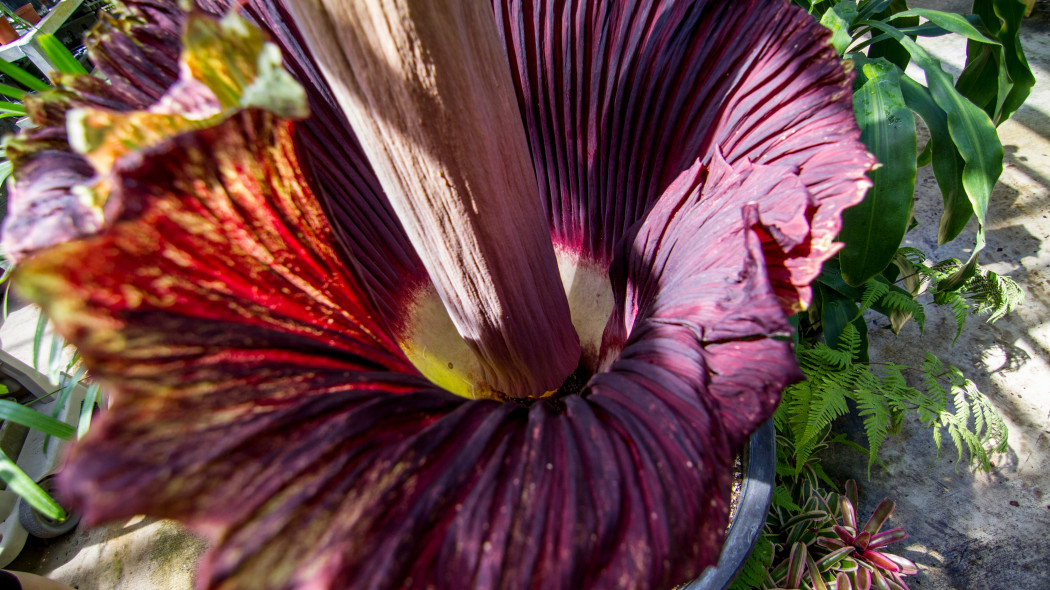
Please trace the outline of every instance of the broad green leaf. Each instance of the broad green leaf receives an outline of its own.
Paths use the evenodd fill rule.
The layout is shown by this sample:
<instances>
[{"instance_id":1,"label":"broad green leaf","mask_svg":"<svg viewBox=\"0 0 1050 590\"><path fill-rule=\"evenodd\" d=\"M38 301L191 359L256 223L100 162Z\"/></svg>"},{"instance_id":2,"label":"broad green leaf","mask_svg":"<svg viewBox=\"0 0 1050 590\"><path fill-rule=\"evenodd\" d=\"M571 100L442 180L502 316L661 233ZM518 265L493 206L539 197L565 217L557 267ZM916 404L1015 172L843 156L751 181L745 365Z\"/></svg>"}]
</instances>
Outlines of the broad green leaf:
<instances>
[{"instance_id":1,"label":"broad green leaf","mask_svg":"<svg viewBox=\"0 0 1050 590\"><path fill-rule=\"evenodd\" d=\"M979 95L985 98L983 102L975 100L990 115L997 125L1007 120L1024 102L1036 82L1020 42L1019 31L1027 6L1022 0L974 0L973 9L993 37L1001 43L1001 47L969 42L967 48L967 63L958 83L959 88L966 96ZM988 99L988 90L993 90L994 101Z\"/></svg>"},{"instance_id":2,"label":"broad green leaf","mask_svg":"<svg viewBox=\"0 0 1050 590\"><path fill-rule=\"evenodd\" d=\"M74 428L68 424L10 400L0 400L0 420L7 420L64 440L71 440L75 432Z\"/></svg>"},{"instance_id":3,"label":"broad green leaf","mask_svg":"<svg viewBox=\"0 0 1050 590\"><path fill-rule=\"evenodd\" d=\"M892 9L894 4L902 4L906 6L905 0L861 0L858 6L858 20L867 20L873 18L881 18L875 15L880 15L884 12Z\"/></svg>"},{"instance_id":4,"label":"broad green leaf","mask_svg":"<svg viewBox=\"0 0 1050 590\"><path fill-rule=\"evenodd\" d=\"M929 38L938 37L950 34L950 32L929 21L920 25L910 26L892 26L899 32L912 38L923 37ZM870 46L881 45L885 42L895 45L904 53L902 59L904 66L894 61L889 60L903 70L910 61L910 54L890 35L884 33L873 36L853 47L855 52ZM858 34L862 35L871 31L871 28L857 28ZM867 56L873 58L886 56L874 55L869 51ZM906 20L918 22L918 16Z\"/></svg>"},{"instance_id":5,"label":"broad green leaf","mask_svg":"<svg viewBox=\"0 0 1050 590\"><path fill-rule=\"evenodd\" d=\"M0 59L0 73L5 75L34 91L42 91L51 90L50 86L16 65L7 61Z\"/></svg>"},{"instance_id":6,"label":"broad green leaf","mask_svg":"<svg viewBox=\"0 0 1050 590\"><path fill-rule=\"evenodd\" d=\"M985 244L983 228L978 232L977 241L974 251L966 265L965 265L953 274L937 283L936 288L939 292L955 291L963 287L976 274L979 269L979 254Z\"/></svg>"},{"instance_id":7,"label":"broad green leaf","mask_svg":"<svg viewBox=\"0 0 1050 590\"><path fill-rule=\"evenodd\" d=\"M932 163L932 141L928 141L920 151L917 157L917 167L922 168ZM903 92L903 83L902 85L902 94ZM907 103L907 96L906 101Z\"/></svg>"},{"instance_id":8,"label":"broad green leaf","mask_svg":"<svg viewBox=\"0 0 1050 590\"><path fill-rule=\"evenodd\" d=\"M934 101L946 114L949 133L963 160L962 183L979 223L975 246L969 263L947 283L959 287L975 272L977 259L985 244L984 230L986 213L991 192L1002 171L1004 153L994 125L986 113L963 96L954 86L952 78L942 68L939 61L933 58L913 40L877 22L871 21L866 24L893 35L910 53L914 61L926 74L928 88Z\"/></svg>"},{"instance_id":9,"label":"broad green leaf","mask_svg":"<svg viewBox=\"0 0 1050 590\"><path fill-rule=\"evenodd\" d=\"M914 117L905 104L900 89L900 69L884 59L872 60L856 54L859 89L854 94L854 112L861 130L861 139L880 163L880 167L868 173L873 185L862 202L843 212L843 227L838 239L846 244L839 256L843 277L850 285L859 285L878 274L887 266L900 245L911 219L916 171L917 145Z\"/></svg>"},{"instance_id":10,"label":"broad green leaf","mask_svg":"<svg viewBox=\"0 0 1050 590\"><path fill-rule=\"evenodd\" d=\"M971 40L983 43L998 45L999 42L985 35L976 28L965 16L957 14L928 9L910 9L897 14L895 18L916 17L924 18L945 30L965 37Z\"/></svg>"},{"instance_id":11,"label":"broad green leaf","mask_svg":"<svg viewBox=\"0 0 1050 590\"><path fill-rule=\"evenodd\" d=\"M67 517L65 512L50 495L41 488L19 467L4 452L0 451L0 476L6 483L9 489L28 502L34 509L52 519L57 520L63 520Z\"/></svg>"},{"instance_id":12,"label":"broad green leaf","mask_svg":"<svg viewBox=\"0 0 1050 590\"><path fill-rule=\"evenodd\" d=\"M822 268L822 271L817 280L822 284L836 291L843 296L851 298L854 300L860 300L863 295L863 290L859 287L852 286L848 284L843 280L840 267L837 258L832 258L825 262Z\"/></svg>"},{"instance_id":13,"label":"broad green leaf","mask_svg":"<svg viewBox=\"0 0 1050 590\"><path fill-rule=\"evenodd\" d=\"M969 100L983 109L988 115L994 119L1009 89L1010 83L1005 77L1005 69L999 65L1002 60L1001 47L970 42L968 44L966 65L956 85L959 91Z\"/></svg>"},{"instance_id":14,"label":"broad green leaf","mask_svg":"<svg viewBox=\"0 0 1050 590\"><path fill-rule=\"evenodd\" d=\"M852 0L843 0L825 12L820 19L820 23L832 31L832 37L831 41L837 52L841 55L851 43L852 39L849 30L852 21L857 15L857 3Z\"/></svg>"},{"instance_id":15,"label":"broad green leaf","mask_svg":"<svg viewBox=\"0 0 1050 590\"><path fill-rule=\"evenodd\" d=\"M909 53L894 38L887 36L872 40L866 55L871 59L884 58L904 70L910 60ZM903 0L893 0L877 13L872 13L875 20L888 21L895 15L907 9L907 2ZM898 27L902 27L919 24L919 18L911 17L906 19L902 19L894 24ZM861 14L860 18L868 19L873 16Z\"/></svg>"},{"instance_id":16,"label":"broad green leaf","mask_svg":"<svg viewBox=\"0 0 1050 590\"><path fill-rule=\"evenodd\" d=\"M47 361L47 366L44 372L53 383L57 383L61 381L61 366L60 362L62 353L65 343L63 339L56 334L52 334L50 350Z\"/></svg>"},{"instance_id":17,"label":"broad green leaf","mask_svg":"<svg viewBox=\"0 0 1050 590\"><path fill-rule=\"evenodd\" d=\"M947 121L947 114L934 101L928 89L912 79L905 77L901 79L901 88L906 104L924 120L930 132L931 138L929 143L934 173L941 191L944 207L938 234L938 244L942 245L956 238L973 215L974 211L962 183L962 173L964 162L951 137Z\"/></svg>"},{"instance_id":18,"label":"broad green leaf","mask_svg":"<svg viewBox=\"0 0 1050 590\"><path fill-rule=\"evenodd\" d=\"M967 55L966 66L955 85L961 93L984 110L994 121L998 117L1013 86L1005 61L1002 45L997 41L991 42L986 39L977 39L971 38L967 45ZM978 15L973 16L980 23L992 23L988 30L998 31L1000 21L993 11L986 11L987 20Z\"/></svg>"}]
</instances>

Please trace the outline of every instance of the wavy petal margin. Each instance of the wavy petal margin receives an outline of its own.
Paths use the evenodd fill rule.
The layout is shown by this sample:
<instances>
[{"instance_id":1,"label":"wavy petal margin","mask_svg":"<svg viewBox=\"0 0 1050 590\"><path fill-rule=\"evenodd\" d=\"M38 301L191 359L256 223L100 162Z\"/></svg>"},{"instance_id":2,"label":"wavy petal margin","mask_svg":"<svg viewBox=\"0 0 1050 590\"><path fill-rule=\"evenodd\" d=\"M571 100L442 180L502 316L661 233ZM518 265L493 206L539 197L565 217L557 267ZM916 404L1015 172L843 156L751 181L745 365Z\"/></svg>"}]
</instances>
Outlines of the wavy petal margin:
<instances>
[{"instance_id":1,"label":"wavy petal margin","mask_svg":"<svg viewBox=\"0 0 1050 590\"><path fill-rule=\"evenodd\" d=\"M733 449L739 449L748 435L773 413L783 387L801 378L790 342L791 328L781 310L767 272L763 239L771 235L787 246L807 236L806 210L807 191L790 167L744 163L733 168L717 152L708 168L697 162L674 182L643 223L627 239L614 265L614 292L620 297L605 344L612 343L616 325L627 329L621 360L644 350L651 363L673 372L719 415ZM648 334L663 334L653 339Z\"/></svg>"},{"instance_id":2,"label":"wavy petal margin","mask_svg":"<svg viewBox=\"0 0 1050 590\"><path fill-rule=\"evenodd\" d=\"M28 257L15 277L47 310L113 395L113 407L75 449L63 483L91 521L143 513L181 519L214 541L199 578L200 587L230 589L407 588L488 589L667 588L692 578L718 558L727 514L732 459L752 429L770 414L780 388L798 377L782 312L786 293L799 300L791 259L808 268L831 250L814 247L822 214L833 222L867 164L839 107L803 113L796 123L769 92L784 85L829 99L828 87L846 87L848 78L808 36L815 30L782 3L754 1L727 16L733 27L705 29L720 4L657 2L649 21L604 20L634 42L656 43L642 54L660 64L673 62L684 48L717 47L706 68L720 68L723 60L762 67L737 73L766 81L698 103L701 115L779 105L764 116L735 127L718 116L704 123L652 129L676 142L659 154L653 139L638 140L655 152L615 152L629 165L624 179L648 169L653 192L639 191L640 209L610 213L617 243L596 241L591 252L616 258L612 273L618 308L607 332L612 364L590 380L581 394L527 405L465 400L432 387L404 360L368 287L374 279L344 252L322 209L331 202L314 193L300 162L317 155L297 143L299 127L254 109L233 115L209 128L188 130L114 159L110 185L123 208L99 231ZM794 65L790 54L693 36L750 32L750 28L794 34L811 60L791 78L779 79L780 58ZM593 2L574 14L611 16L623 6ZM629 47L580 42L603 57ZM767 118L796 131L773 138ZM397 255L368 263L398 269ZM697 74L678 81L708 88ZM364 178L360 204L374 197ZM617 116L636 118L629 100ZM56 200L55 209L77 211L74 204ZM536 12L536 23L561 12Z\"/></svg>"},{"instance_id":3,"label":"wavy petal margin","mask_svg":"<svg viewBox=\"0 0 1050 590\"><path fill-rule=\"evenodd\" d=\"M707 165L718 145L731 166L746 161L793 166L811 195L806 217L811 228L808 237L785 252L768 251L769 272L784 308L791 312L809 303L809 284L819 273L822 262L835 253L840 211L860 201L868 184L864 173L874 162L864 149L852 114L851 81L829 41L829 33L803 11L783 0L612 2L545 0L493 0L497 20L503 30L511 65L520 80L519 102L530 139L541 192L546 195L555 239L598 260L610 260L620 240L646 215L670 184L699 158Z\"/></svg>"},{"instance_id":4,"label":"wavy petal margin","mask_svg":"<svg viewBox=\"0 0 1050 590\"><path fill-rule=\"evenodd\" d=\"M622 355L581 394L530 406L465 400L433 388L417 376L369 319L368 304L329 241L331 233L300 172L291 145L291 125L251 110L210 129L183 134L116 164L115 188L131 206L102 234L45 250L26 260L15 279L45 307L114 396L113 406L75 449L62 481L90 522L142 513L181 519L214 541L200 575L201 587L229 589L403 588L665 588L688 580L718 558L726 518L734 448L768 409L775 393L793 373L788 344L767 337L785 330L763 271L756 233L764 212L760 206L739 206L768 190L783 194L799 190L776 169L691 171L664 200L674 219L654 215L625 257L630 271L633 327ZM676 248L671 237L695 236L697 228L713 242Z\"/></svg>"}]
</instances>

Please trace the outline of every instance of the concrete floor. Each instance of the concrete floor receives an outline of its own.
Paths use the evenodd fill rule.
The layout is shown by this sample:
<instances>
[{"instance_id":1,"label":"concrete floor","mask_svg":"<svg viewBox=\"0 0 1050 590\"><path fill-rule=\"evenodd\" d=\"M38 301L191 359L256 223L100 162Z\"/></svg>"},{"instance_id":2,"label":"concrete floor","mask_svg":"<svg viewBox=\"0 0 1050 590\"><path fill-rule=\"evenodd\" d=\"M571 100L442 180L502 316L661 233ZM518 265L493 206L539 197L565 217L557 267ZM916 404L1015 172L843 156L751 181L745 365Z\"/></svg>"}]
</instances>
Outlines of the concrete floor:
<instances>
[{"instance_id":1,"label":"concrete floor","mask_svg":"<svg viewBox=\"0 0 1050 590\"><path fill-rule=\"evenodd\" d=\"M954 321L947 313L929 316L924 337L912 324L895 338L876 321L872 326L873 357L905 363L915 362L914 353L921 345L966 372L1005 417L1010 427L1010 451L994 458L995 468L991 473L974 473L957 463L950 445L937 457L929 430L907 423L900 435L887 441L881 456L885 465L874 467L868 480L865 458L840 450L825 459L834 478L855 478L861 486L862 513L868 514L884 496L898 501L890 525L904 527L911 533L900 551L919 565L920 573L908 579L912 588L1021 589L1050 588L1050 259L1050 74L1050 1L1040 0L1023 29L1024 44L1039 83L1027 104L999 129L1006 151L1006 167L989 209L988 245L982 260L991 270L1015 279L1026 292L1027 302L1021 310L991 326L972 319L954 344ZM193 587L193 571L206 545L171 523L135 519L49 541L31 540L10 568L38 572L82 590L181 590ZM920 173L916 213L922 225L908 239L934 252L940 196L928 167ZM31 341L35 319L17 316L0 328L5 350L23 350ZM939 39L925 45L956 73L961 67L965 45L952 39ZM956 0L926 0L910 4L941 9L965 9L968 2ZM952 255L965 258L966 250L958 248L935 251L937 259ZM963 236L958 244L973 243Z\"/></svg>"}]
</instances>

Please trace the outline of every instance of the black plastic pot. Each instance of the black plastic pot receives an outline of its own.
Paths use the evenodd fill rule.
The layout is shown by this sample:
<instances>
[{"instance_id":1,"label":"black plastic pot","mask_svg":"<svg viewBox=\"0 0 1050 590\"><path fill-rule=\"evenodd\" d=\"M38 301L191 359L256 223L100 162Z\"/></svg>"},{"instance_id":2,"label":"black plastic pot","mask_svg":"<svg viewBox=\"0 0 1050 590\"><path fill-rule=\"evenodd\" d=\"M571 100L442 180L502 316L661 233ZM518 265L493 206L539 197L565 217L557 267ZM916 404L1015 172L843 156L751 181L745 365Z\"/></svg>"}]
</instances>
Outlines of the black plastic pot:
<instances>
[{"instance_id":1,"label":"black plastic pot","mask_svg":"<svg viewBox=\"0 0 1050 590\"><path fill-rule=\"evenodd\" d=\"M738 510L730 526L718 564L706 569L699 578L681 587L680 590L721 590L728 587L739 573L754 548L765 522L767 513L771 502L775 475L775 439L772 421L768 421L752 434L743 457L743 469L744 473Z\"/></svg>"}]
</instances>

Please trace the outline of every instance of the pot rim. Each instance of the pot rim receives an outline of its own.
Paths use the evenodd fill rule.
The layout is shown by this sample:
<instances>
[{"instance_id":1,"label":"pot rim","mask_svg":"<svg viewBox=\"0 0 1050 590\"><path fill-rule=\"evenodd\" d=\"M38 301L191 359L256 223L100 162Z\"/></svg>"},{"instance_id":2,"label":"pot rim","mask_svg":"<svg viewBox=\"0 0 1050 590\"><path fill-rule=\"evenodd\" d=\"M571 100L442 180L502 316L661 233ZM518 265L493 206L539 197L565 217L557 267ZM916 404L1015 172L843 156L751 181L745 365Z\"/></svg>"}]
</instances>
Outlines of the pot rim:
<instances>
[{"instance_id":1,"label":"pot rim","mask_svg":"<svg viewBox=\"0 0 1050 590\"><path fill-rule=\"evenodd\" d=\"M771 418L761 426L751 435L744 458L744 473L737 513L730 526L718 563L705 569L699 578L683 586L678 590L720 590L728 587L740 572L755 546L765 522L772 498L775 476L776 457L774 428Z\"/></svg>"}]
</instances>

